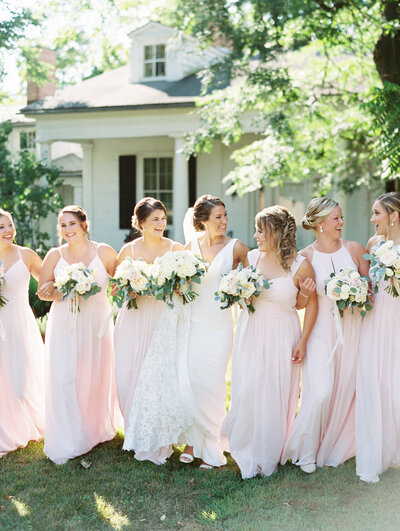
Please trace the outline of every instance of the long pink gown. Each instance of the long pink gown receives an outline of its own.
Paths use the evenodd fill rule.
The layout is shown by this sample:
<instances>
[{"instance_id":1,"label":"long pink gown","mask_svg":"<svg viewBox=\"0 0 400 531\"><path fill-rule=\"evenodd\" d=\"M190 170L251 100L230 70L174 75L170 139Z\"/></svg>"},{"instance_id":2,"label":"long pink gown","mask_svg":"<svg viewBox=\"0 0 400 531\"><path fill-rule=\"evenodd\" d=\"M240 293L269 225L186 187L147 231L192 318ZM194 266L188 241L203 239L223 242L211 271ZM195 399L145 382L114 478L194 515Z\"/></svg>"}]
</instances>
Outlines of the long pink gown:
<instances>
[{"instance_id":1,"label":"long pink gown","mask_svg":"<svg viewBox=\"0 0 400 531\"><path fill-rule=\"evenodd\" d=\"M343 332L343 344L334 349L338 336L333 315L334 302L325 295L324 281L330 278L330 274L350 266L357 268L342 241L341 248L334 253L323 253L314 249L312 263L316 276L318 303L318 316L308 341L306 358L303 363L301 405L282 456L282 464L289 459L299 465L315 463L319 466L337 466L355 455L355 396L357 356L362 319L359 310L346 311L340 321Z\"/></svg>"},{"instance_id":2,"label":"long pink gown","mask_svg":"<svg viewBox=\"0 0 400 531\"><path fill-rule=\"evenodd\" d=\"M29 305L28 292L30 274L22 258L18 247L19 258L5 273L6 286L2 290L2 294L8 301L5 306L0 309L0 318L5 334L0 341L0 457L17 448L26 446L30 440L40 440L44 433L44 345L32 311Z\"/></svg>"},{"instance_id":3,"label":"long pink gown","mask_svg":"<svg viewBox=\"0 0 400 531\"><path fill-rule=\"evenodd\" d=\"M155 328L165 308L165 303L150 296L137 297L138 309L128 309L125 305L118 315L116 322L114 333L116 379L118 396L121 409L124 419L125 428L126 430L127 418L130 411L138 379L144 358ZM133 259L132 251L131 255Z\"/></svg>"},{"instance_id":4,"label":"long pink gown","mask_svg":"<svg viewBox=\"0 0 400 531\"><path fill-rule=\"evenodd\" d=\"M80 310L76 316L75 324L71 327L71 313L68 307L68 301L54 301L51 308L46 333L46 427L44 452L55 464L63 464L68 460L87 452L99 443L112 439L115 435L115 423L118 413L114 374L113 327L111 322L102 338L97 336L111 310L106 295L109 277L101 260L97 253L89 266L94 271L96 281L101 285L101 291L85 300L79 299ZM54 271L55 276L69 265L60 252L60 257Z\"/></svg>"},{"instance_id":5,"label":"long pink gown","mask_svg":"<svg viewBox=\"0 0 400 531\"><path fill-rule=\"evenodd\" d=\"M362 480L369 482L379 482L379 475L390 467L400 465L400 345L399 341L400 321L400 298L394 298L384 290L388 282L382 281L379 285L379 290L375 297L373 310L365 317L361 333L357 374L356 409L356 471Z\"/></svg>"},{"instance_id":6,"label":"long pink gown","mask_svg":"<svg viewBox=\"0 0 400 531\"><path fill-rule=\"evenodd\" d=\"M292 353L301 335L299 318L295 308L298 290L293 281L293 277L304 258L299 255L287 276L272 279L270 289L264 290L254 301L255 314L242 311L236 333L232 366L232 400L230 409L221 432L229 438L229 442L231 454L240 468L243 479L251 478L258 474L268 476L276 471L287 436L295 417L299 393L300 367L291 362ZM250 264L256 266L260 253L257 249L248 254Z\"/></svg>"}]
</instances>

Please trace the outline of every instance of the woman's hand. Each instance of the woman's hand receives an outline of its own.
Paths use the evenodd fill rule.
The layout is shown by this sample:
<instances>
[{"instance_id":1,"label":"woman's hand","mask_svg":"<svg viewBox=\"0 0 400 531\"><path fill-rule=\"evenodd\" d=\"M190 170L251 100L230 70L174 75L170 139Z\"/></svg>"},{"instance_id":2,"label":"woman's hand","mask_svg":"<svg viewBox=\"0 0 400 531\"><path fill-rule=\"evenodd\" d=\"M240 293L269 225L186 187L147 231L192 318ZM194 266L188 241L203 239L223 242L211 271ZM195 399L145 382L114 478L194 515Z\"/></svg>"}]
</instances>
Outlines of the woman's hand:
<instances>
[{"instance_id":1,"label":"woman's hand","mask_svg":"<svg viewBox=\"0 0 400 531\"><path fill-rule=\"evenodd\" d=\"M299 292L303 297L308 298L310 297L312 293L316 290L316 283L311 277L307 277L304 281L300 276L299 278Z\"/></svg>"},{"instance_id":2,"label":"woman's hand","mask_svg":"<svg viewBox=\"0 0 400 531\"><path fill-rule=\"evenodd\" d=\"M51 297L55 289L54 282L54 280L53 280L43 283L39 288L36 293L39 297Z\"/></svg>"},{"instance_id":3,"label":"woman's hand","mask_svg":"<svg viewBox=\"0 0 400 531\"><path fill-rule=\"evenodd\" d=\"M299 342L295 347L292 354L292 363L297 364L301 363L306 355L306 348L305 344L301 341L299 341Z\"/></svg>"}]
</instances>

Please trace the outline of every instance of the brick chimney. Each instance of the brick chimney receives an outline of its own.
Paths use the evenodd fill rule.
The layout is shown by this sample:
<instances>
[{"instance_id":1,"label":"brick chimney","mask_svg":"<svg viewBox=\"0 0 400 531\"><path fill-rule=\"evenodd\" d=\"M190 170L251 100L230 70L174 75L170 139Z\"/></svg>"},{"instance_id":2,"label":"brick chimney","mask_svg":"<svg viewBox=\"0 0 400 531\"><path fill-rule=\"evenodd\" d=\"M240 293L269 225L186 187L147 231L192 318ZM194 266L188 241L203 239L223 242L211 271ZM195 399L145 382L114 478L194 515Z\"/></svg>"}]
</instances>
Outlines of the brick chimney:
<instances>
[{"instance_id":1,"label":"brick chimney","mask_svg":"<svg viewBox=\"0 0 400 531\"><path fill-rule=\"evenodd\" d=\"M43 63L47 63L52 66L51 71L49 77L50 81L40 88L35 82L29 81L28 82L27 94L28 104L46 97L53 95L56 89L55 73L56 65L56 52L47 48L39 47L39 60Z\"/></svg>"}]
</instances>

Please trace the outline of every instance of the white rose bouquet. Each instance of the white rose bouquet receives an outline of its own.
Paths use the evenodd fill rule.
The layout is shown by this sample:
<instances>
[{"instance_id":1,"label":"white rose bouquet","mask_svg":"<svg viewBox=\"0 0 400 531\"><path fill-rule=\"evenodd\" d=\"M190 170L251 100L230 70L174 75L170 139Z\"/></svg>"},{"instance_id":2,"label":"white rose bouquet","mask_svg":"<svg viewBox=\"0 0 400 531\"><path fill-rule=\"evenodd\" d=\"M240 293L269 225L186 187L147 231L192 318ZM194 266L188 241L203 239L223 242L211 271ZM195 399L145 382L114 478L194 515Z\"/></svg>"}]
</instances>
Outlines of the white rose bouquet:
<instances>
[{"instance_id":1,"label":"white rose bouquet","mask_svg":"<svg viewBox=\"0 0 400 531\"><path fill-rule=\"evenodd\" d=\"M5 269L3 264L1 260L0 261L0 308L5 306L6 302L7 304L7 299L3 296L1 294L2 288L5 287L6 283L4 276L5 276Z\"/></svg>"},{"instance_id":2,"label":"white rose bouquet","mask_svg":"<svg viewBox=\"0 0 400 531\"><path fill-rule=\"evenodd\" d=\"M237 302L244 309L254 313L255 310L252 304L246 302L251 296L258 297L263 288L268 289L272 283L267 281L262 275L254 266L249 266L245 268L241 262L238 268L222 276L219 291L215 292L215 301L221 301L221 309L228 308Z\"/></svg>"},{"instance_id":3,"label":"white rose bouquet","mask_svg":"<svg viewBox=\"0 0 400 531\"><path fill-rule=\"evenodd\" d=\"M86 267L84 263L80 262L68 266L56 277L54 285L63 295L62 300L68 299L70 303L69 308L72 313L77 313L79 310L79 296L86 300L91 296L101 291L101 286L94 280L94 271Z\"/></svg>"},{"instance_id":4,"label":"white rose bouquet","mask_svg":"<svg viewBox=\"0 0 400 531\"><path fill-rule=\"evenodd\" d=\"M389 285L384 290L394 297L398 297L400 293L400 245L395 245L393 241L389 240L385 242L381 242L379 246L373 246L370 254L366 254L365 258L371 261L370 275L374 286L374 291L378 292L378 285L381 280L385 280L389 281Z\"/></svg>"},{"instance_id":5,"label":"white rose bouquet","mask_svg":"<svg viewBox=\"0 0 400 531\"><path fill-rule=\"evenodd\" d=\"M201 278L206 273L206 266L205 262L191 251L170 251L159 257L154 262L151 273L151 290L153 295L159 300L163 300L172 308L173 306L172 295L176 292L182 295L184 304L193 301L198 294L193 290L193 284L200 284Z\"/></svg>"},{"instance_id":6,"label":"white rose bouquet","mask_svg":"<svg viewBox=\"0 0 400 531\"><path fill-rule=\"evenodd\" d=\"M112 298L119 308L121 308L124 302L127 302L127 308L130 309L134 308L138 309L136 298L136 294L142 296L151 294L150 284L151 268L152 266L141 259L135 261L129 256L123 260L116 270L115 276L110 281L111 283L116 285L118 289L116 295Z\"/></svg>"},{"instance_id":7,"label":"white rose bouquet","mask_svg":"<svg viewBox=\"0 0 400 531\"><path fill-rule=\"evenodd\" d=\"M372 309L372 302L369 296L368 289L368 284L369 280L366 276L361 276L353 267L349 266L337 273L332 273L331 278L325 281L325 292L329 298L335 302L341 316L343 316L343 311L347 308L360 308L362 317L366 315L366 312Z\"/></svg>"}]
</instances>

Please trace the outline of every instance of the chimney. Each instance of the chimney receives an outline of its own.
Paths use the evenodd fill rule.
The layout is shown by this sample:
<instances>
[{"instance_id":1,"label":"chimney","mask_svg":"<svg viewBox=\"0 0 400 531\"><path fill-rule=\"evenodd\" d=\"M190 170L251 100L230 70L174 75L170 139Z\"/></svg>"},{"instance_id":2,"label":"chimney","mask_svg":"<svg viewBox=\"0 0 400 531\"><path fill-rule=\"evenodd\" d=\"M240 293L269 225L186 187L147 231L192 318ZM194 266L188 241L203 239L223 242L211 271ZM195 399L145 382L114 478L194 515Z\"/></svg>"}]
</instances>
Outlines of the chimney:
<instances>
[{"instance_id":1,"label":"chimney","mask_svg":"<svg viewBox=\"0 0 400 531\"><path fill-rule=\"evenodd\" d=\"M28 104L49 96L53 95L56 89L55 73L56 67L56 52L47 48L39 47L39 58L40 62L48 64L52 66L51 71L49 77L50 81L45 84L44 86L40 87L34 82L28 80L28 85L27 94Z\"/></svg>"}]
</instances>

